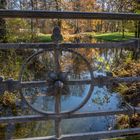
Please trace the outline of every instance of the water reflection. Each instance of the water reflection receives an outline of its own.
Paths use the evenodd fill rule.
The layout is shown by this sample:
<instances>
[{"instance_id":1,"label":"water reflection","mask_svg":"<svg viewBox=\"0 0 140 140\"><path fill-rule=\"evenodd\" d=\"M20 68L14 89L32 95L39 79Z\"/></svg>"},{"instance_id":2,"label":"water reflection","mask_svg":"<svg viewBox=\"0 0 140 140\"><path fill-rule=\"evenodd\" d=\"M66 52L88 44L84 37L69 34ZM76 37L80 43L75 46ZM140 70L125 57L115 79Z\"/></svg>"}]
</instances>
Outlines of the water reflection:
<instances>
[{"instance_id":1,"label":"water reflection","mask_svg":"<svg viewBox=\"0 0 140 140\"><path fill-rule=\"evenodd\" d=\"M114 127L115 123L115 117L113 116L110 116L106 117L97 117L91 118L63 120L62 123L62 130L64 134L69 133L83 132L96 131L103 130L107 130ZM120 98L116 93L112 93L104 86L102 87L95 87L91 98L88 102L80 111L81 112L87 112L101 110L111 110L116 109L119 107L120 103ZM62 57L60 61L62 65L61 69L66 72L68 71L69 73L69 80L74 79L89 79L90 77L88 70L86 67L86 65L81 59L74 56L68 53L61 53ZM108 55L104 53L104 51L95 50L87 49L86 51L82 49L77 50L82 54L88 56L92 67L97 70L93 72L95 77L96 77L100 75L106 75L105 71L107 70L107 65L111 65L109 64L114 61L108 58L108 56L111 50L108 51ZM47 88L35 88L37 89L32 89L23 91L26 96L31 98L27 100L35 106L33 107L37 107L40 109L44 109L48 111L54 111L54 99L55 98L46 96L47 92ZM74 86L69 86L70 91L68 95L63 95L61 99L62 104L61 105L62 111L66 111L70 109L72 109L84 99L89 89L89 85L72 85ZM46 79L46 77L42 77L39 79ZM47 71L44 70L46 74ZM54 66L53 64L50 65ZM36 80L35 78L32 79ZM48 66L47 69L49 69Z\"/></svg>"},{"instance_id":2,"label":"water reflection","mask_svg":"<svg viewBox=\"0 0 140 140\"><path fill-rule=\"evenodd\" d=\"M85 132L100 131L104 130L113 129L116 122L115 121L115 117L113 116L108 116L106 117L102 117L86 118L78 119L64 120L62 123L62 127L63 133L67 134L68 133L76 133ZM81 112L90 112L102 110L113 110L119 108L120 102L120 98L117 94L113 93L110 93L106 87L101 88L97 87L95 87L94 91L91 98L88 102L80 111ZM76 97L75 99L74 95L72 98L71 96L71 103L65 101L65 106L70 106L74 104L82 98L78 97L80 98Z\"/></svg>"},{"instance_id":3,"label":"water reflection","mask_svg":"<svg viewBox=\"0 0 140 140\"><path fill-rule=\"evenodd\" d=\"M120 57L124 58L128 56L131 50L119 49L78 49L76 50L86 57L91 64L93 68L95 78L99 75L106 75L106 71L112 71L114 64L116 65L120 63ZM98 117L77 119L63 120L61 126L62 124L62 130L64 134L70 133L87 132L113 129L116 122L115 116L108 116L106 117ZM34 122L21 124L17 124L11 127L10 125L6 126L5 125L1 126L0 130L0 138L3 139L4 137L4 130L6 135L9 133L8 129L14 129L11 135L15 138L33 137L37 136L52 135L54 134L54 126L53 121L49 121L45 122L42 122ZM114 93L109 90L104 86L100 87L95 87L91 98L88 102L80 111L81 113L86 111L90 112L102 110L113 110L119 108L121 100L118 94ZM55 64L53 56L53 52L46 52L36 57L27 66L25 72L23 76L23 81L40 80L46 80L49 72L54 70ZM90 78L89 72L85 63L81 58L68 52L61 52L60 65L61 63L61 70L68 73L68 80L74 80L81 79L81 80ZM50 111L54 111L54 96L47 96L47 88L43 87L44 88L27 88L23 89L23 93L26 97L28 101L35 107L43 110ZM61 106L63 111L71 109L78 105L85 97L89 88L89 85L80 85L76 86L72 85L73 86L69 86L69 95L63 95L61 99L62 102ZM22 103L22 111L20 111L16 114L19 115L26 114L24 115L32 114L36 114L24 104L24 109Z\"/></svg>"}]
</instances>

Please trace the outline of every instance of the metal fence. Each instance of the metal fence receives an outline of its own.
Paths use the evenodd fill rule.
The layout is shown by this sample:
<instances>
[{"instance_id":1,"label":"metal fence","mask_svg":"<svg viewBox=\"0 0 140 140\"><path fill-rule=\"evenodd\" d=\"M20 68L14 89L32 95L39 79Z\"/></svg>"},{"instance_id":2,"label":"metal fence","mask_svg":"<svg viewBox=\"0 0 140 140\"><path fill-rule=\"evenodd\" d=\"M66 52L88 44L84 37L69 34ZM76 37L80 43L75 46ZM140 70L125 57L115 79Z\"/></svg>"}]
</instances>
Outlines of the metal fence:
<instances>
[{"instance_id":1,"label":"metal fence","mask_svg":"<svg viewBox=\"0 0 140 140\"><path fill-rule=\"evenodd\" d=\"M96 139L110 138L130 135L135 134L140 134L140 128L133 128L122 130L113 130L109 131L93 132L81 134L61 135L61 127L60 125L62 120L65 119L80 118L87 117L106 116L111 115L140 113L140 108L129 106L128 109L123 109L111 111L100 111L80 113L76 112L80 109L85 105L90 98L95 86L102 85L110 85L118 83L129 83L140 82L140 77L122 77L124 78L119 77L103 76L95 78L93 75L93 71L91 66L87 59L77 52L72 49L75 48L135 48L139 49L140 44L139 39L136 39L122 42L114 43L61 43L62 36L59 27L55 27L53 31L52 37L53 43L0 43L0 49L40 49L36 53L32 55L26 60L22 66L20 72L18 81L12 79L4 80L1 76L0 81L0 85L1 93L8 91L12 91L16 90L21 91L22 88L31 87L38 87L51 86L55 87L53 91L53 95L55 99L55 112L48 112L40 110L36 108L26 100L25 96L21 93L22 98L32 110L40 114L40 115L17 116L13 117L0 117L0 123L20 123L33 121L54 120L55 122L55 136L49 137L30 138L28 139L51 140L74 140L78 139L82 140L82 139L86 140L87 138ZM55 18L64 19L95 19L118 20L140 20L140 14L106 13L70 12L59 12L37 11L28 11L6 10L0 10L0 18L42 18L46 18L57 19ZM46 51L52 51L54 55L55 65L54 71L49 74L50 81L36 81L22 82L22 78L25 68L29 61L36 56ZM76 80L72 81L67 79L67 76L60 68L59 56L62 51L71 53L81 58L85 63L89 72L90 76L89 80ZM61 112L61 99L63 87L66 85L86 85L86 84L90 85L88 93L84 100L80 104L80 105L71 110L65 112Z\"/></svg>"}]
</instances>

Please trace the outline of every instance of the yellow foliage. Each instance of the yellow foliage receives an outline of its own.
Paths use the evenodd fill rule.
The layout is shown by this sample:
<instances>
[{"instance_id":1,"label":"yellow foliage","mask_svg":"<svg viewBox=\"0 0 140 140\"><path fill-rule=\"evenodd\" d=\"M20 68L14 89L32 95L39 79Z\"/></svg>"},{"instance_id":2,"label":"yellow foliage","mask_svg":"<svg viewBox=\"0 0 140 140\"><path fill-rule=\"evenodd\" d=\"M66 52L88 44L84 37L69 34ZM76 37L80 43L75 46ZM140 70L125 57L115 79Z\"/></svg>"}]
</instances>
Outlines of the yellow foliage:
<instances>
[{"instance_id":1,"label":"yellow foliage","mask_svg":"<svg viewBox=\"0 0 140 140\"><path fill-rule=\"evenodd\" d=\"M16 101L16 96L12 93L10 93L6 91L0 98L0 101L3 105L8 106L15 105Z\"/></svg>"},{"instance_id":2,"label":"yellow foliage","mask_svg":"<svg viewBox=\"0 0 140 140\"><path fill-rule=\"evenodd\" d=\"M7 41L10 42L29 42L31 40L32 34L31 27L29 21L28 21L24 19L17 18L15 19L8 19L6 20L7 30ZM35 31L33 34L35 35Z\"/></svg>"}]
</instances>

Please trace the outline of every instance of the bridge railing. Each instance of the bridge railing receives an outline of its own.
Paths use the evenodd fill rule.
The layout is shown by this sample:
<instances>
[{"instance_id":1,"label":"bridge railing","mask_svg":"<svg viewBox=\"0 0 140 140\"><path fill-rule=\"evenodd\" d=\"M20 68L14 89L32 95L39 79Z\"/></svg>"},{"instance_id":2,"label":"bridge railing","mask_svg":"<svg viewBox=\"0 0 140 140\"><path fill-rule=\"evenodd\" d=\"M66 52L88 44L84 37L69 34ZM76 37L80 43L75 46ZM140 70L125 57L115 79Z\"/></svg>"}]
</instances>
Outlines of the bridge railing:
<instances>
[{"instance_id":1,"label":"bridge railing","mask_svg":"<svg viewBox=\"0 0 140 140\"><path fill-rule=\"evenodd\" d=\"M109 111L99 111L80 113L76 111L83 107L90 97L95 85L109 85L119 83L129 83L140 82L140 77L113 77L111 76L94 78L92 69L86 58L83 58L82 55L74 51L73 52L73 48L135 48L140 49L140 43L139 39L136 39L122 42L112 43L114 42L108 43L60 43L61 33L58 28L55 28L53 34L53 39L54 39L52 43L0 43L0 49L42 49L35 54L29 58L27 60L23 65L20 73L19 80L10 79L5 81L1 76L0 81L0 86L1 92L19 90L19 92L22 88L33 87L42 87L47 85L45 81L36 81L22 82L22 76L24 68L29 60L34 56L45 51L54 51L54 55L56 63L56 73L51 73L54 75L60 74L59 63L58 61L59 57L59 51L67 51L75 54L82 58L86 63L90 73L90 80L83 80L69 81L64 79L64 84L62 79L57 79L57 83L55 83L56 88L58 94L54 94L55 100L55 112L53 113L43 112L35 108L30 104L26 101L25 97L21 94L23 99L31 109L39 113L41 115L12 116L14 117L0 117L0 123L20 123L33 121L54 120L55 122L55 136L49 137L32 138L32 139L49 140L78 140L76 139L85 140L90 138L93 139L106 138L110 138L131 135L136 134L140 134L140 128L133 128L121 130L114 130L108 131L94 132L78 134L65 135L61 135L61 128L60 124L63 119L70 119L75 118L92 117L112 115L125 114L131 115L130 114L140 113L140 108L134 107L128 105L128 109L124 109ZM99 13L77 12L61 12L39 11L34 11L4 10L0 10L0 18L41 18L58 19L56 18L63 19L94 19L117 20L140 20L140 14L124 13ZM61 96L60 92L63 84L70 85L80 85L86 84L90 85L90 89L89 93L85 99L78 107L71 111L65 112L61 112L60 101Z\"/></svg>"}]
</instances>

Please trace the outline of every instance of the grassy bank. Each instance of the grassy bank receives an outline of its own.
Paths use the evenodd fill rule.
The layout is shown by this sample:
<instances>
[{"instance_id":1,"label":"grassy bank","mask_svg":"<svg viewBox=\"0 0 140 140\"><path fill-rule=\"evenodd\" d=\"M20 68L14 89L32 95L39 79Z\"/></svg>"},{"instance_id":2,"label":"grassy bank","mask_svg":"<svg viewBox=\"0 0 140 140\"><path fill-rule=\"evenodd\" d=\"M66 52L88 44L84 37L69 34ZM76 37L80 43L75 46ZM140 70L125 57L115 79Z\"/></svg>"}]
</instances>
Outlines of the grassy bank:
<instances>
[{"instance_id":1,"label":"grassy bank","mask_svg":"<svg viewBox=\"0 0 140 140\"><path fill-rule=\"evenodd\" d=\"M51 42L51 34L38 34L38 41L41 42Z\"/></svg>"},{"instance_id":2,"label":"grassy bank","mask_svg":"<svg viewBox=\"0 0 140 140\"><path fill-rule=\"evenodd\" d=\"M125 36L123 39L122 35L123 34L118 32L110 33L99 33L95 34L94 32L86 32L84 33L78 34L79 37L79 35L82 36L88 36L92 38L94 38L100 41L116 41L114 42L119 41L123 41L128 40L134 38L134 33L131 33L125 32ZM51 42L51 34L39 34L38 37L38 41L41 42ZM78 35L68 35L67 38L75 37Z\"/></svg>"},{"instance_id":3,"label":"grassy bank","mask_svg":"<svg viewBox=\"0 0 140 140\"><path fill-rule=\"evenodd\" d=\"M123 41L128 40L134 38L134 33L130 33L126 32L125 35L124 39L122 36L122 33L116 32L112 33L105 33L101 34L103 33L98 33L94 35L93 33L88 33L86 34L90 35L98 40L107 41Z\"/></svg>"},{"instance_id":4,"label":"grassy bank","mask_svg":"<svg viewBox=\"0 0 140 140\"><path fill-rule=\"evenodd\" d=\"M131 137L124 138L120 138L112 139L113 140L140 140L140 136L129 136Z\"/></svg>"}]
</instances>

